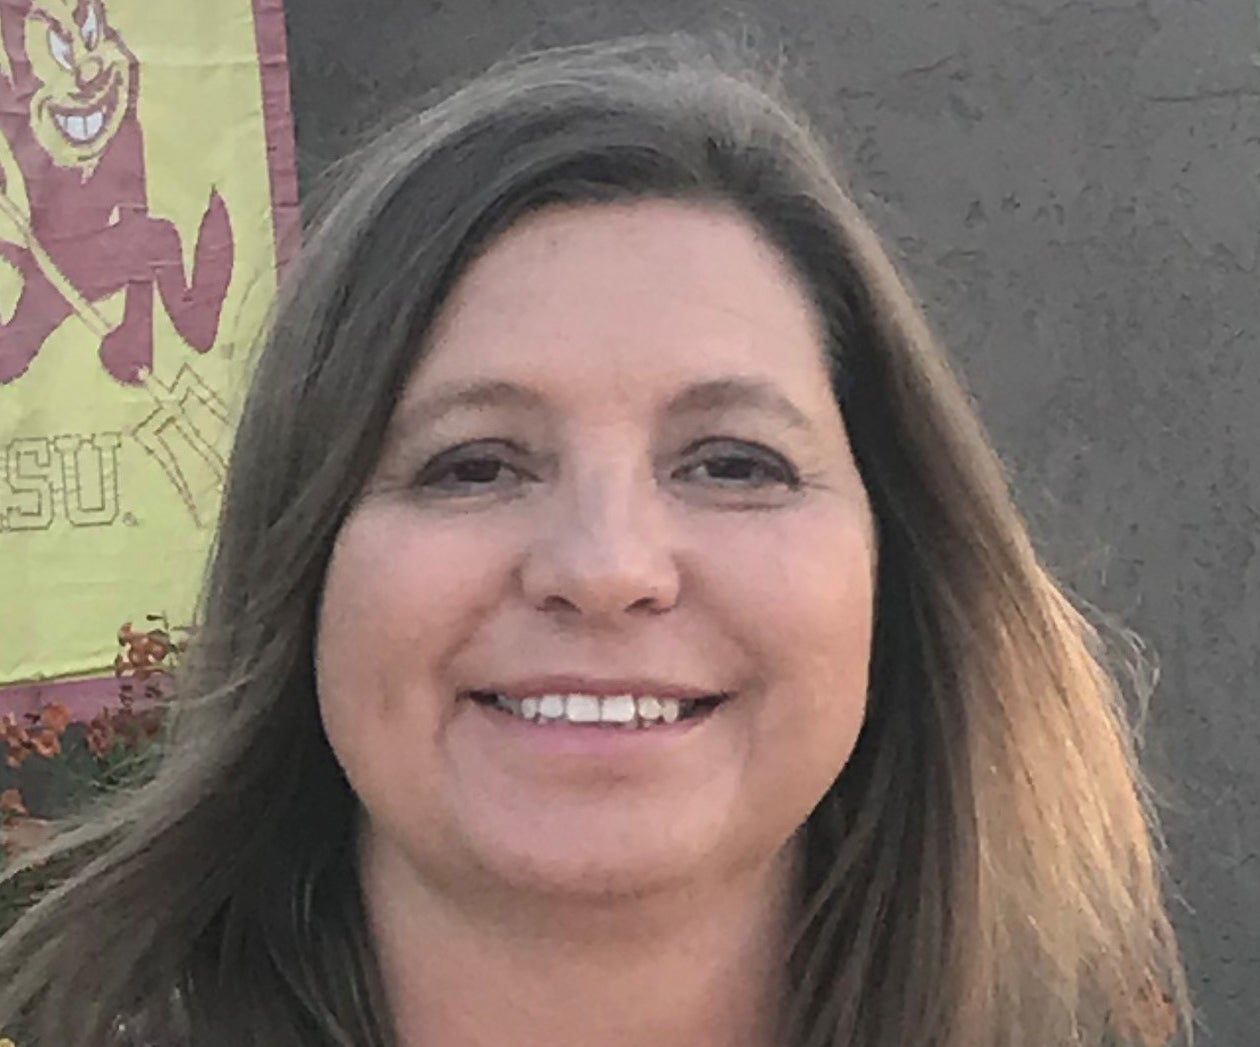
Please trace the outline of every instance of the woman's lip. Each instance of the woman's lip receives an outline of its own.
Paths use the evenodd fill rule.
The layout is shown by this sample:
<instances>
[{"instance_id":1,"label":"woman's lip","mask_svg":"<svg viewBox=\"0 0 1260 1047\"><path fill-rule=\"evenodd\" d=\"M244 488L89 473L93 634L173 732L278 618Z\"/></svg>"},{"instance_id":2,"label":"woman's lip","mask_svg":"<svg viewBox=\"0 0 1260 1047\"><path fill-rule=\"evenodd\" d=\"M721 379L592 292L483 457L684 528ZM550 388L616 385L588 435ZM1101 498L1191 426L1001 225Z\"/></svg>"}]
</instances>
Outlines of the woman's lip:
<instances>
[{"instance_id":1,"label":"woman's lip","mask_svg":"<svg viewBox=\"0 0 1260 1047\"><path fill-rule=\"evenodd\" d=\"M628 694L635 698L650 697L684 700L696 700L727 696L727 692L719 688L707 689L641 678L598 678L569 674L554 674L472 688L468 693L493 693L515 701L553 694L580 694L598 697L613 697Z\"/></svg>"}]
</instances>

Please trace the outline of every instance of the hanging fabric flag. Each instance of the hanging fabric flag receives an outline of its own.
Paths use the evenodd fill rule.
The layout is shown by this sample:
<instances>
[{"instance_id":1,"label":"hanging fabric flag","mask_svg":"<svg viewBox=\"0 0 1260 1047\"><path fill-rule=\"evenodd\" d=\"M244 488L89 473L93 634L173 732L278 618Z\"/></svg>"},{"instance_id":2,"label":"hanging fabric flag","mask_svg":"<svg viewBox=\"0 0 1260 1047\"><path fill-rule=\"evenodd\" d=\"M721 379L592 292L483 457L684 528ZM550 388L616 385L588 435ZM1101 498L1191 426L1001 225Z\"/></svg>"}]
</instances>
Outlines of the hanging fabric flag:
<instances>
[{"instance_id":1,"label":"hanging fabric flag","mask_svg":"<svg viewBox=\"0 0 1260 1047\"><path fill-rule=\"evenodd\" d=\"M277 271L296 242L297 200L282 0L0 0L0 590L0 713L26 711L54 699L84 713L105 697L121 624L159 614L175 625L189 620L217 512L233 422L254 338L274 295Z\"/></svg>"}]
</instances>

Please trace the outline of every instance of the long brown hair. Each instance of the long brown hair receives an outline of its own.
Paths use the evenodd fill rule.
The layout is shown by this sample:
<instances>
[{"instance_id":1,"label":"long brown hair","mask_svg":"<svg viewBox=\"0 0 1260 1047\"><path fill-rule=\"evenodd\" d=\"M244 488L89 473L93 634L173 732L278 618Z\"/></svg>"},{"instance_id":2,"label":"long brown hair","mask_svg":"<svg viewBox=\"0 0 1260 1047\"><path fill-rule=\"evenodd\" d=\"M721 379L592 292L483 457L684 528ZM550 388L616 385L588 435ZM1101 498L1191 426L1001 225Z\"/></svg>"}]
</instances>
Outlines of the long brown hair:
<instances>
[{"instance_id":1,"label":"long brown hair","mask_svg":"<svg viewBox=\"0 0 1260 1047\"><path fill-rule=\"evenodd\" d=\"M1189 1036L1183 976L1163 902L1158 839L1120 689L1098 636L1039 564L988 440L906 288L839 181L818 136L734 50L673 36L544 52L506 62L397 126L334 168L318 215L269 323L239 427L213 557L160 776L63 835L54 850L79 870L0 940L0 1029L21 1014L44 1047L109 1043L119 1020L155 1023L187 1043L296 1047L389 1047L393 1040L363 915L352 842L357 805L318 724L312 668L313 623L332 542L378 454L387 420L436 312L469 259L523 214L554 204L664 197L731 206L752 218L793 263L824 317L835 391L876 517L881 550L869 715L855 752L805 826L805 880L781 1041L791 1047L1098 1047L1110 1034L1139 1040L1149 1013L1171 1013Z\"/></svg>"}]
</instances>

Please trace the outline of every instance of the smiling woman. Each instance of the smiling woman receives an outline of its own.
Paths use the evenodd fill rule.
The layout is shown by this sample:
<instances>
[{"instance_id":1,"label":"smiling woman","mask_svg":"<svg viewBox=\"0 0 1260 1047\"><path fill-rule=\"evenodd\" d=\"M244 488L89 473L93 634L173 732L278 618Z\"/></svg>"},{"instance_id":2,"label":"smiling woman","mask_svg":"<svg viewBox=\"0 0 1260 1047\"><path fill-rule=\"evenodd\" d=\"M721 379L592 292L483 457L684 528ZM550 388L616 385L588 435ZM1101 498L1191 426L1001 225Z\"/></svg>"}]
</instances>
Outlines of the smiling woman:
<instances>
[{"instance_id":1,"label":"smiling woman","mask_svg":"<svg viewBox=\"0 0 1260 1047\"><path fill-rule=\"evenodd\" d=\"M326 577L317 642L317 688L328 738L364 807L369 911L381 909L379 942L405 960L428 936L395 935L441 880L443 898L470 909L497 889L566 900L520 910L522 955L488 952L506 978L536 950L543 918L554 928L576 898L675 891L694 910L694 884L705 884L705 920L729 924L791 867L766 860L780 853L847 761L863 719L871 631L875 534L870 509L830 385L819 317L791 269L751 222L731 210L694 202L652 201L548 208L517 223L468 268L449 297L401 397L408 438L390 441L338 536ZM398 988L400 1019L426 1030L432 1006L422 976ZM723 1014L739 1029L747 986L728 979L724 1002L692 1032L715 1032ZM621 989L636 977L630 948L617 966ZM662 939L643 960L663 972ZM384 624L364 635L367 616Z\"/></svg>"},{"instance_id":2,"label":"smiling woman","mask_svg":"<svg viewBox=\"0 0 1260 1047\"><path fill-rule=\"evenodd\" d=\"M1179 960L1162 902L1157 837L1119 693L1098 638L1038 564L982 431L905 289L802 120L742 63L673 37L543 53L501 65L341 164L268 332L239 433L196 645L190 652L160 777L51 846L81 871L0 941L0 1028L21 1019L39 1043L400 1047L508 1044L764 1047L1065 1047L1162 1043L1189 1029Z\"/></svg>"}]
</instances>

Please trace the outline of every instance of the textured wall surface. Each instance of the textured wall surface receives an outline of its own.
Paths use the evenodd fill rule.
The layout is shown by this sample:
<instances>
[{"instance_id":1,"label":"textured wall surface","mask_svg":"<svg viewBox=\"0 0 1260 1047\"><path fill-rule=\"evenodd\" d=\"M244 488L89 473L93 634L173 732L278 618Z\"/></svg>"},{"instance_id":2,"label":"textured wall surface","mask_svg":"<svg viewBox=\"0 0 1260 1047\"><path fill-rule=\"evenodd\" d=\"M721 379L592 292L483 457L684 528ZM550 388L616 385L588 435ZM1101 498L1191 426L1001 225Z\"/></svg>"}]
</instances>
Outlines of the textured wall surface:
<instances>
[{"instance_id":1,"label":"textured wall surface","mask_svg":"<svg viewBox=\"0 0 1260 1047\"><path fill-rule=\"evenodd\" d=\"M1045 555L1076 592L1122 618L1145 638L1162 666L1147 751L1154 776L1166 799L1182 930L1207 1045L1241 1047L1260 1043L1260 424L1260 6L1250 0L764 0L747 8L760 39L783 49L800 96L837 144L863 206L892 243L959 364L1006 461ZM713 25L712 7L692 0L574 3L563 0L288 0L290 44L300 163L304 180L397 106L512 49L632 31Z\"/></svg>"}]
</instances>

